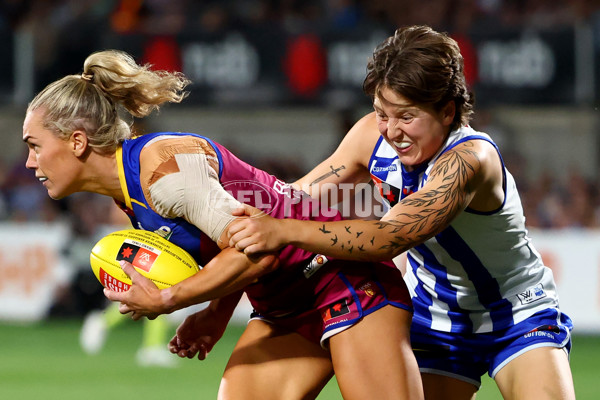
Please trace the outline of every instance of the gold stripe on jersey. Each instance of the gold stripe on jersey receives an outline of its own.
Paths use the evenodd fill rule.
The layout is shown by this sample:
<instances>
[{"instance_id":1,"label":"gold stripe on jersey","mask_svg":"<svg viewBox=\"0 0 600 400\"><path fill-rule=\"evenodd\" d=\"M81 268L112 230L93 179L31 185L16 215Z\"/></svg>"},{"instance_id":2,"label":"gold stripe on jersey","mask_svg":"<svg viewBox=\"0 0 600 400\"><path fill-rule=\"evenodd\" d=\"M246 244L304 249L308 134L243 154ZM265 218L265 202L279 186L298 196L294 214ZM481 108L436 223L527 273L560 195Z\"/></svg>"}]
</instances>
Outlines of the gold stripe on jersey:
<instances>
[{"instance_id":1,"label":"gold stripe on jersey","mask_svg":"<svg viewBox=\"0 0 600 400\"><path fill-rule=\"evenodd\" d=\"M134 203L139 205L145 208L147 208L146 204L143 203L135 199L131 198L131 203Z\"/></svg>"},{"instance_id":2,"label":"gold stripe on jersey","mask_svg":"<svg viewBox=\"0 0 600 400\"><path fill-rule=\"evenodd\" d=\"M124 171L122 150L122 146L118 146L116 152L116 158L118 174L120 184L123 194L126 207L131 210L132 208L132 202L128 191L126 179Z\"/></svg>"}]
</instances>

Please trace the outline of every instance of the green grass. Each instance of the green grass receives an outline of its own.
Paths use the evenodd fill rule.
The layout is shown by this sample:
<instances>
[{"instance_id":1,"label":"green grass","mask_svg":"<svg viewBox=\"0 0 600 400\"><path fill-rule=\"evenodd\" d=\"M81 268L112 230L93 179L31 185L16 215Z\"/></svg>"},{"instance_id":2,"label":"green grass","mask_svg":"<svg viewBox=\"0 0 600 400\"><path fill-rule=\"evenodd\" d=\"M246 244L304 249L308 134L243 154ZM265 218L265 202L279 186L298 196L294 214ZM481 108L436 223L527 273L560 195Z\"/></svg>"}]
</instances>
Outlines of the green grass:
<instances>
[{"instance_id":1,"label":"green grass","mask_svg":"<svg viewBox=\"0 0 600 400\"><path fill-rule=\"evenodd\" d=\"M81 322L76 320L54 320L34 325L18 325L0 324L0 399L29 400L37 399L54 400L91 400L113 398L124 398L149 400L171 398L215 399L221 375L231 351L243 328L232 325L205 361L191 360L181 360L177 367L172 369L152 368L141 368L136 365L134 357L141 337L141 324L132 322L118 327L112 331L102 352L95 356L87 356L79 349L78 336ZM600 338L592 336L575 336L571 360L578 400L598 399L597 381L600 371L596 361L600 358ZM486 378L478 395L478 400L491 400L502 399L493 381ZM331 380L317 400L341 400L335 380Z\"/></svg>"}]
</instances>

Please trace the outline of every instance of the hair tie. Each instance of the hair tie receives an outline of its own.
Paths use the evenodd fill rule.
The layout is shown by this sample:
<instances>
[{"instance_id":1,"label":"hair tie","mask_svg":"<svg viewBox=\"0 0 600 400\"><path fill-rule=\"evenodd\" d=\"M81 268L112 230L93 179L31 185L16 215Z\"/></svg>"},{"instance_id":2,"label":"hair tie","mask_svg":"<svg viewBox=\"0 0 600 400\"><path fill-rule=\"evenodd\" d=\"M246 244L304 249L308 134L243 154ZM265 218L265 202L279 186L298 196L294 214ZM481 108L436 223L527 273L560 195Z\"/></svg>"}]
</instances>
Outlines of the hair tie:
<instances>
[{"instance_id":1,"label":"hair tie","mask_svg":"<svg viewBox=\"0 0 600 400\"><path fill-rule=\"evenodd\" d=\"M89 74L83 73L81 75L81 79L86 81L91 82L93 78L93 74Z\"/></svg>"}]
</instances>

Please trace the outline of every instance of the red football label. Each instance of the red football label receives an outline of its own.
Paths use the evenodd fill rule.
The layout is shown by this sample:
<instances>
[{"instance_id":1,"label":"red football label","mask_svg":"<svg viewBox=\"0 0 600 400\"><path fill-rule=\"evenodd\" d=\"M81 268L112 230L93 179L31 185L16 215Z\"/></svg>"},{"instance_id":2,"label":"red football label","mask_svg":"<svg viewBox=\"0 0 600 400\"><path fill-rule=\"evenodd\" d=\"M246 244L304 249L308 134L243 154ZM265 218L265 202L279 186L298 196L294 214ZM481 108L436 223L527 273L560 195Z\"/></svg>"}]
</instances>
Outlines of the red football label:
<instances>
[{"instance_id":1,"label":"red football label","mask_svg":"<svg viewBox=\"0 0 600 400\"><path fill-rule=\"evenodd\" d=\"M130 285L121 281L110 275L104 271L101 267L99 270L99 275L100 281L104 287L117 292L123 292L129 290Z\"/></svg>"},{"instance_id":2,"label":"red football label","mask_svg":"<svg viewBox=\"0 0 600 400\"><path fill-rule=\"evenodd\" d=\"M135 266L148 272L149 272L153 264L157 257L157 254L146 250L147 249L140 248L135 257L132 263Z\"/></svg>"},{"instance_id":3,"label":"red football label","mask_svg":"<svg viewBox=\"0 0 600 400\"><path fill-rule=\"evenodd\" d=\"M147 272L150 272L152 266L161 251L155 248L133 240L126 239L118 252L116 259L117 261L124 260L129 262L134 266Z\"/></svg>"}]
</instances>

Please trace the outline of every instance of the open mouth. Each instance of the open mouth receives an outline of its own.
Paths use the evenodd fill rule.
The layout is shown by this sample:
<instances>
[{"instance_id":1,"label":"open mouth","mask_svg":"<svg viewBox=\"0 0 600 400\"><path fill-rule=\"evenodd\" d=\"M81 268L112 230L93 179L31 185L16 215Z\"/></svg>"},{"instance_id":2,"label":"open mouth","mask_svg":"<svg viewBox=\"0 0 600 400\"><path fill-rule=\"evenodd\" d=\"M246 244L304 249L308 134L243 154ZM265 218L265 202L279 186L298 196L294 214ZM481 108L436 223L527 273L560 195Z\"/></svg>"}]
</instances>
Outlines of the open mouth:
<instances>
[{"instance_id":1,"label":"open mouth","mask_svg":"<svg viewBox=\"0 0 600 400\"><path fill-rule=\"evenodd\" d=\"M401 150L404 150L408 148L413 144L409 142L405 142L403 141L401 142L393 142L394 146Z\"/></svg>"}]
</instances>

